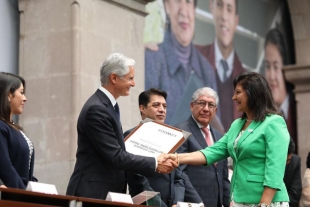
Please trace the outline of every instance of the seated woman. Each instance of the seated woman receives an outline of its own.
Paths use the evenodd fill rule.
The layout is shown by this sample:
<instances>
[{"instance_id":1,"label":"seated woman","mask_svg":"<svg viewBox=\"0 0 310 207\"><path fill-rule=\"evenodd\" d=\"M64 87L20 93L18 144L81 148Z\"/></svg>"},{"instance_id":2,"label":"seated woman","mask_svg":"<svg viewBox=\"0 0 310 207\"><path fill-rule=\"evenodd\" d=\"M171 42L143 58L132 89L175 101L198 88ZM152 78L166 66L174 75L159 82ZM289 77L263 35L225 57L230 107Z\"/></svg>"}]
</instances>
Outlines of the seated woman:
<instances>
[{"instance_id":1,"label":"seated woman","mask_svg":"<svg viewBox=\"0 0 310 207\"><path fill-rule=\"evenodd\" d=\"M22 77L9 73L1 72L0 75L0 143L0 178L6 187L25 189L28 182L34 180L33 176L34 158L34 148L32 143L25 133L23 133L22 129L18 124L14 123L12 117L23 112L24 105L26 101L25 92L25 81Z\"/></svg>"}]
</instances>

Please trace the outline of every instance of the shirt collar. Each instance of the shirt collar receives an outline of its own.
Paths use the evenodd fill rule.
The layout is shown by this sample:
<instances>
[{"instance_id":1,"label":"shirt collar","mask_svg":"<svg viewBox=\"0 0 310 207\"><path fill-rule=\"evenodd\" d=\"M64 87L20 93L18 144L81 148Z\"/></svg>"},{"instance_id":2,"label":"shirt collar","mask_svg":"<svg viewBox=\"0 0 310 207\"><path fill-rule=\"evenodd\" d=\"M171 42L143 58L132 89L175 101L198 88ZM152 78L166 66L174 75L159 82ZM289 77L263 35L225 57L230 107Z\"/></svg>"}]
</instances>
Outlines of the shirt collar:
<instances>
[{"instance_id":1,"label":"shirt collar","mask_svg":"<svg viewBox=\"0 0 310 207\"><path fill-rule=\"evenodd\" d=\"M100 86L99 89L100 90L108 97L111 102L114 107L116 103L116 100L112 94L106 89L104 87Z\"/></svg>"},{"instance_id":2,"label":"shirt collar","mask_svg":"<svg viewBox=\"0 0 310 207\"><path fill-rule=\"evenodd\" d=\"M199 128L200 129L205 127L203 126L195 119L193 115L192 116L192 117L198 126ZM209 125L207 127L210 131L210 125Z\"/></svg>"},{"instance_id":3,"label":"shirt collar","mask_svg":"<svg viewBox=\"0 0 310 207\"><path fill-rule=\"evenodd\" d=\"M220 79L223 83L224 73L223 75L224 70L221 63L221 60L224 59L222 54L219 48L218 43L216 38L214 42L215 54L215 63L216 69L218 73ZM226 60L228 65L227 77L230 77L232 73L233 69L234 55L234 48Z\"/></svg>"}]
</instances>

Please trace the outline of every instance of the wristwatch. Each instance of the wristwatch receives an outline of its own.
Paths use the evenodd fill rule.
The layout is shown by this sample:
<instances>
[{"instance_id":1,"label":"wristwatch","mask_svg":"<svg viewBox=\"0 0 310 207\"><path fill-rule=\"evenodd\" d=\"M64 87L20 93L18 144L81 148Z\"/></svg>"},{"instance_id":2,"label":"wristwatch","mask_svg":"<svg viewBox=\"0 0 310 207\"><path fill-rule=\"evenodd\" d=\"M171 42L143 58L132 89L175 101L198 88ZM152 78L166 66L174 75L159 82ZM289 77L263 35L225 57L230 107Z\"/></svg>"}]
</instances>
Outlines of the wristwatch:
<instances>
[{"instance_id":1,"label":"wristwatch","mask_svg":"<svg viewBox=\"0 0 310 207\"><path fill-rule=\"evenodd\" d=\"M258 207L269 207L271 206L265 203L260 203L259 202Z\"/></svg>"}]
</instances>

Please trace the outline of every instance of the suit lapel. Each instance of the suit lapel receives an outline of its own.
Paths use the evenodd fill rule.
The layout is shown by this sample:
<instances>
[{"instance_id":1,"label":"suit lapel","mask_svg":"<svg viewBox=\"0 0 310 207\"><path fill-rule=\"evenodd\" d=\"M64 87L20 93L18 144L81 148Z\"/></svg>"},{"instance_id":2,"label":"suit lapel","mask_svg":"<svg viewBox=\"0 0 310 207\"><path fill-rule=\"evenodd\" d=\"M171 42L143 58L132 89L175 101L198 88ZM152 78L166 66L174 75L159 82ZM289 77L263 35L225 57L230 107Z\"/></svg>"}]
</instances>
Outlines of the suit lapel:
<instances>
[{"instance_id":1,"label":"suit lapel","mask_svg":"<svg viewBox=\"0 0 310 207\"><path fill-rule=\"evenodd\" d=\"M99 98L103 104L104 105L105 105L107 110L109 113L113 118L117 124L117 127L118 131L119 132L115 131L117 139L118 138L119 145L124 149L125 149L125 145L124 143L123 136L122 127L120 123L115 110L110 100L103 92L98 89L95 93ZM118 133L121 135L119 137L117 134Z\"/></svg>"},{"instance_id":2,"label":"suit lapel","mask_svg":"<svg viewBox=\"0 0 310 207\"><path fill-rule=\"evenodd\" d=\"M212 135L214 142L214 143L218 141L221 137L216 136L215 132L214 134L213 131L213 127L210 126L210 132Z\"/></svg>"},{"instance_id":3,"label":"suit lapel","mask_svg":"<svg viewBox=\"0 0 310 207\"><path fill-rule=\"evenodd\" d=\"M229 150L231 155L234 160L237 160L237 156L235 151L234 148L234 142L242 128L242 127L244 124L245 120L243 120L239 119L235 121L238 123L234 123L231 127L232 127L227 135L229 135L228 144L228 150Z\"/></svg>"},{"instance_id":4,"label":"suit lapel","mask_svg":"<svg viewBox=\"0 0 310 207\"><path fill-rule=\"evenodd\" d=\"M245 130L238 142L237 145L236 150L238 153L238 149L240 148L240 146L246 139L250 134L254 132L254 131L261 123L262 122L258 122L252 121L250 125ZM241 126L242 129L243 124L244 125L245 121L244 119L242 122L243 123ZM240 132L241 128L239 131L238 133Z\"/></svg>"},{"instance_id":5,"label":"suit lapel","mask_svg":"<svg viewBox=\"0 0 310 207\"><path fill-rule=\"evenodd\" d=\"M101 91L98 89L95 93L99 98L101 101L106 107L111 116L112 116L118 125L120 129L122 128L120 123L119 122L116 112L111 102L107 96Z\"/></svg>"},{"instance_id":6,"label":"suit lapel","mask_svg":"<svg viewBox=\"0 0 310 207\"><path fill-rule=\"evenodd\" d=\"M207 146L207 144L201 132L201 131L198 126L194 119L193 119L191 115L188 121L189 123L189 127L191 130L193 135L200 145L201 145L202 149L206 148Z\"/></svg>"},{"instance_id":7,"label":"suit lapel","mask_svg":"<svg viewBox=\"0 0 310 207\"><path fill-rule=\"evenodd\" d=\"M217 71L215 63L215 49L214 42L209 46L211 47L207 49L209 49L209 54L206 54L206 56L213 67L215 73L216 72L217 74Z\"/></svg>"}]
</instances>

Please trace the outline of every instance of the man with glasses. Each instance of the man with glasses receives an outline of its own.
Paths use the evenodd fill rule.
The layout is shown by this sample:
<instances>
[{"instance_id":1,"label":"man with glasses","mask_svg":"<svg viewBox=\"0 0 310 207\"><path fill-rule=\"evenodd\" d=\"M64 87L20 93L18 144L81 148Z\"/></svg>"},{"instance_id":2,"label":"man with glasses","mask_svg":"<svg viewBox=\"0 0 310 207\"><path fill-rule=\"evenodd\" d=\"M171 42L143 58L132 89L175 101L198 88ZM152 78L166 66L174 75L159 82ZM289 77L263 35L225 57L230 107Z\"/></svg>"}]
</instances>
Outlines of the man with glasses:
<instances>
[{"instance_id":1,"label":"man with glasses","mask_svg":"<svg viewBox=\"0 0 310 207\"><path fill-rule=\"evenodd\" d=\"M216 113L219 100L217 93L212 89L208 87L197 89L192 96L190 107L192 114L185 122L177 124L176 127L192 133L191 137L176 151L179 153L186 153L198 151L212 145L222 137L222 134L208 124L212 120ZM191 182L191 183L197 192L196 192L189 188L185 188L185 200L191 200L198 194L203 201L204 206L220 207L222 206L227 207L229 206L230 184L228 177L228 173L227 160L222 160L211 166L201 166L181 165L180 167L183 172L183 176L186 182Z\"/></svg>"},{"instance_id":2,"label":"man with glasses","mask_svg":"<svg viewBox=\"0 0 310 207\"><path fill-rule=\"evenodd\" d=\"M184 195L185 187L191 188L193 190L194 190L191 185L185 186L185 182L182 176L182 172L178 167L169 174L160 174L155 172L145 177L139 174L132 175L128 181L129 189L129 193L134 196L140 193L145 190L149 190L153 191L160 192L161 200L161 207L170 206L176 206L178 201L184 201ZM140 113L142 120L149 118L161 123L164 123L166 116L166 112L167 106L166 102L167 94L165 91L160 90L156 88L149 88L151 89L142 92L139 96L139 107ZM130 134L134 129L134 127L124 133L124 137ZM187 202L200 202L203 200L199 199L200 200L190 200Z\"/></svg>"}]
</instances>

